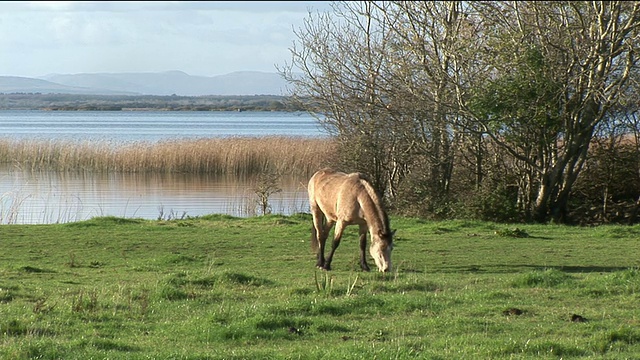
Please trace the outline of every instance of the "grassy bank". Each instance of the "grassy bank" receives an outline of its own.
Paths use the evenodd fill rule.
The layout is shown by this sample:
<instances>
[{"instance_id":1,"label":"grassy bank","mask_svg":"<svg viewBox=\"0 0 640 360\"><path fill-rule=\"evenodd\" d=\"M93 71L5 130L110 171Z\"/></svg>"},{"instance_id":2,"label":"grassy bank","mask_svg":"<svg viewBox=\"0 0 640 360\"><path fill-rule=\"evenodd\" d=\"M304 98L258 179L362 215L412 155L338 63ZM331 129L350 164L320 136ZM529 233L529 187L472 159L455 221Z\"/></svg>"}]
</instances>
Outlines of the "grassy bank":
<instances>
[{"instance_id":1,"label":"grassy bank","mask_svg":"<svg viewBox=\"0 0 640 360\"><path fill-rule=\"evenodd\" d=\"M270 216L239 219L218 215L186 220L159 221L113 218L97 218L83 222L51 225L0 225L0 305L0 358L21 359L379 359L559 359L634 359L640 351L638 301L640 297L640 249L637 245L640 227L608 226L585 228L545 225L507 225L479 222L426 222L418 219L392 218L392 227L399 230L393 257L395 269L389 274L359 272L356 228L348 228L334 259L334 272L317 272L309 247L310 215L302 214L288 217Z\"/></svg>"},{"instance_id":2,"label":"grassy bank","mask_svg":"<svg viewBox=\"0 0 640 360\"><path fill-rule=\"evenodd\" d=\"M174 172L205 173L219 175L252 176L267 171L306 177L310 177L315 170L329 164L333 156L334 148L330 140L324 139L272 136L274 137L252 137L222 138L129 143L116 146L106 142L84 142L0 139L0 164L30 170L147 172Z\"/></svg>"}]
</instances>

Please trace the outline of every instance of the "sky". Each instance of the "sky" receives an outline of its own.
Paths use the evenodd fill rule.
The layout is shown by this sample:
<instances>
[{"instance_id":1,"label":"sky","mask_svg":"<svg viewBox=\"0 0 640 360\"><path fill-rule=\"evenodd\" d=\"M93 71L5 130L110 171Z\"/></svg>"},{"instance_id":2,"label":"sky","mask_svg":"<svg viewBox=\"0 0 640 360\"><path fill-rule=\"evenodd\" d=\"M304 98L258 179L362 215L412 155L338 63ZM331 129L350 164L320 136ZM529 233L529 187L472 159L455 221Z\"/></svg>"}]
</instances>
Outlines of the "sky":
<instances>
[{"instance_id":1,"label":"sky","mask_svg":"<svg viewBox=\"0 0 640 360\"><path fill-rule=\"evenodd\" d=\"M330 2L320 1L83 1L1 1L0 6L0 76L39 77L52 74L183 71L195 76L216 76L238 71L277 72L276 66L282 66L291 62L290 49L296 39L293 29L299 29L310 13L331 11Z\"/></svg>"}]
</instances>

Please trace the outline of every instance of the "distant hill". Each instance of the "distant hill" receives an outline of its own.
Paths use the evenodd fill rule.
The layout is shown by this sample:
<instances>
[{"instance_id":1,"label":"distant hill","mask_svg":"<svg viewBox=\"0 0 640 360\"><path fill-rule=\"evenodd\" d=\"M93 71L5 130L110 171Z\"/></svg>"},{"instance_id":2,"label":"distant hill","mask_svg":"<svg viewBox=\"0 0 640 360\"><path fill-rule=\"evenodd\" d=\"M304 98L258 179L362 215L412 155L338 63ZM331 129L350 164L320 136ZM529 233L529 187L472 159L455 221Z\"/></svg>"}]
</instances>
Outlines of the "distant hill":
<instances>
[{"instance_id":1,"label":"distant hill","mask_svg":"<svg viewBox=\"0 0 640 360\"><path fill-rule=\"evenodd\" d=\"M170 71L155 73L92 73L70 74L52 74L36 78L9 76L0 76L0 93L6 94L19 93L64 94L93 95L155 95L204 96L208 95L237 96L269 95L286 96L290 95L287 82L277 73L270 73L250 71L235 72L211 77L193 76L180 71Z\"/></svg>"},{"instance_id":2,"label":"distant hill","mask_svg":"<svg viewBox=\"0 0 640 360\"><path fill-rule=\"evenodd\" d=\"M250 71L235 72L224 75L210 77L200 76L193 76L180 71L171 71L156 73L95 73L73 74L53 74L41 77L41 79L65 88L58 88L62 91L72 90L79 91L84 88L87 94L115 94L164 95L196 96L213 95L239 95L243 96L256 95L275 95L284 96L289 95L287 88L287 83L278 73L270 73ZM0 80L0 91L2 91L2 85Z\"/></svg>"},{"instance_id":3,"label":"distant hill","mask_svg":"<svg viewBox=\"0 0 640 360\"><path fill-rule=\"evenodd\" d=\"M25 77L5 76L0 76L0 93L8 94L15 93L40 93L45 94L56 93L67 94L90 95L138 95L134 92L124 91L117 91L96 87L95 88L89 87L66 85L45 80Z\"/></svg>"}]
</instances>

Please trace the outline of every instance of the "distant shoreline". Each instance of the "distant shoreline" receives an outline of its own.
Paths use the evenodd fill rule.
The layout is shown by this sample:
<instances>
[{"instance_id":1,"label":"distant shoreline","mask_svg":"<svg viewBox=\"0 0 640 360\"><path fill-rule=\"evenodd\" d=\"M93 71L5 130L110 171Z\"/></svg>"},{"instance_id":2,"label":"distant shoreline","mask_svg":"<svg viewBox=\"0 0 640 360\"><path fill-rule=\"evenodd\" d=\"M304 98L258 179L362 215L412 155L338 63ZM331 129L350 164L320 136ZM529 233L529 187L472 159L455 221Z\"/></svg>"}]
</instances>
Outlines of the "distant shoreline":
<instances>
[{"instance_id":1,"label":"distant shoreline","mask_svg":"<svg viewBox=\"0 0 640 360\"><path fill-rule=\"evenodd\" d=\"M32 110L55 111L282 111L286 112L307 111L304 107L293 102L291 98L286 96L266 95L240 96L213 95L209 96L183 96L171 95L167 96L149 95L86 95L64 94L14 93L10 94L0 94L0 110Z\"/></svg>"}]
</instances>

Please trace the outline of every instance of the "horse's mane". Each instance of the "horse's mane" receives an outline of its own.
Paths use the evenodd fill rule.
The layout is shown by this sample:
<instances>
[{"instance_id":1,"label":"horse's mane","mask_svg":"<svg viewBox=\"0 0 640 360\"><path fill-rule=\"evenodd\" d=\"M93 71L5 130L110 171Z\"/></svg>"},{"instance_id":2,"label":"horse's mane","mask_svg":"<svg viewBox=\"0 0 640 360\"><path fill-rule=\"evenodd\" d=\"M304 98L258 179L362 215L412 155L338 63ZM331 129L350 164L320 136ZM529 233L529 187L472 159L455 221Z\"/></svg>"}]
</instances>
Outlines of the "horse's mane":
<instances>
[{"instance_id":1,"label":"horse's mane","mask_svg":"<svg viewBox=\"0 0 640 360\"><path fill-rule=\"evenodd\" d=\"M380 228L383 234L390 234L390 226L389 219L386 212L384 208L380 197L378 193L369 182L366 177L359 173L360 177L360 181L359 182L366 192L368 196L364 199L360 200L364 202L364 205L374 209L378 216L381 221Z\"/></svg>"}]
</instances>

